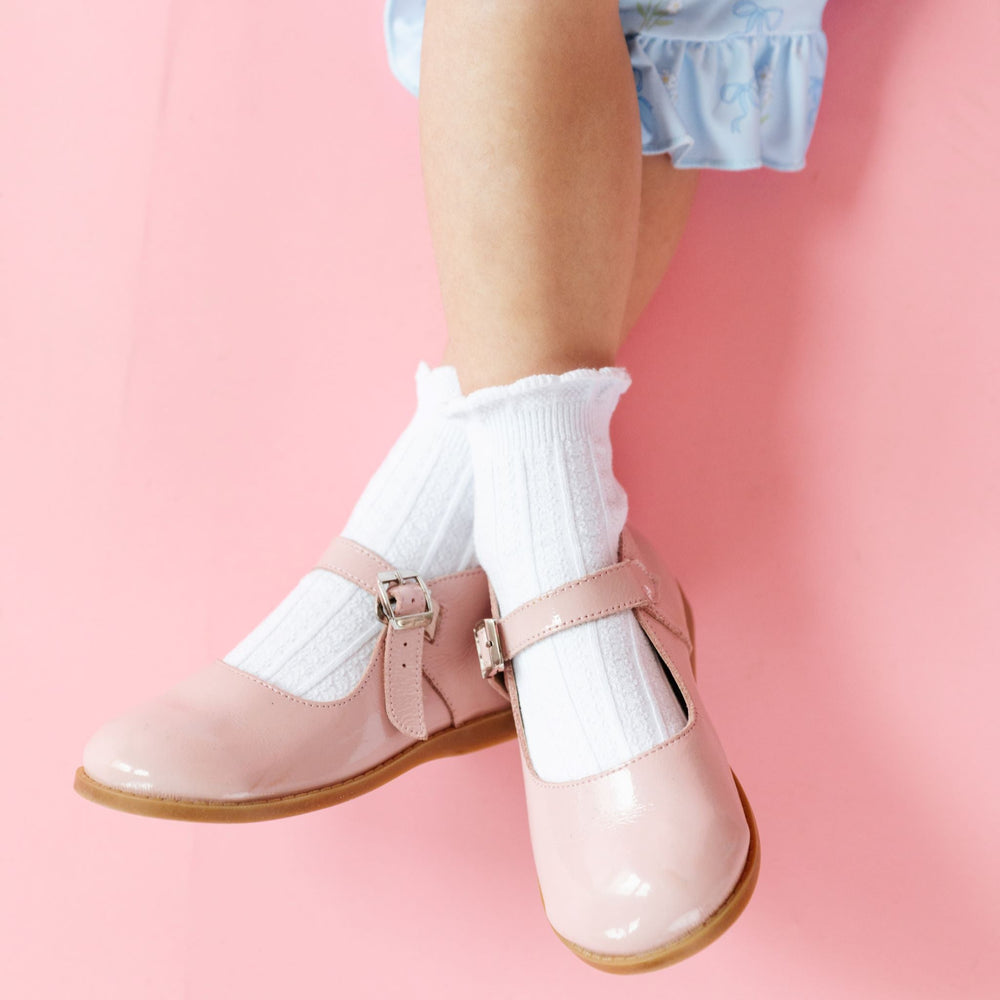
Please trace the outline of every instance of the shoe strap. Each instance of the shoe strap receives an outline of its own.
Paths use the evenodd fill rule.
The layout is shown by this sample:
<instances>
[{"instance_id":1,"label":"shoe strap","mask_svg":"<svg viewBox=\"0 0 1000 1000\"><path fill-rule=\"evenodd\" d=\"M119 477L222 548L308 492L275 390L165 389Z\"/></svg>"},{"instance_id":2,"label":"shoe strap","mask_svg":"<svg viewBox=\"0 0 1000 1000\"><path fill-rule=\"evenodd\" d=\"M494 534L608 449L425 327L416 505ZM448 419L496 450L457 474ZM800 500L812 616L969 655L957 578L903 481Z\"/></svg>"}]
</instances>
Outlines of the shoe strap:
<instances>
[{"instance_id":1,"label":"shoe strap","mask_svg":"<svg viewBox=\"0 0 1000 1000\"><path fill-rule=\"evenodd\" d=\"M339 536L331 542L315 567L343 576L375 597L377 616L385 623L383 654L384 694L387 716L399 731L416 739L426 740L428 735L424 713L423 688L423 648L425 639L433 640L441 606L434 600L426 583L415 573L400 571L370 549L352 540Z\"/></svg>"},{"instance_id":2,"label":"shoe strap","mask_svg":"<svg viewBox=\"0 0 1000 1000\"><path fill-rule=\"evenodd\" d=\"M571 582L552 589L536 598L520 605L502 617L481 620L474 628L476 648L484 678L491 678L520 651L540 639L559 631L639 606L653 604L656 600L657 580L638 559L627 559Z\"/></svg>"},{"instance_id":3,"label":"shoe strap","mask_svg":"<svg viewBox=\"0 0 1000 1000\"><path fill-rule=\"evenodd\" d=\"M354 541L339 535L330 544L315 567L327 570L346 578L377 598L378 594L377 578L380 573L394 571L395 567L373 551Z\"/></svg>"}]
</instances>

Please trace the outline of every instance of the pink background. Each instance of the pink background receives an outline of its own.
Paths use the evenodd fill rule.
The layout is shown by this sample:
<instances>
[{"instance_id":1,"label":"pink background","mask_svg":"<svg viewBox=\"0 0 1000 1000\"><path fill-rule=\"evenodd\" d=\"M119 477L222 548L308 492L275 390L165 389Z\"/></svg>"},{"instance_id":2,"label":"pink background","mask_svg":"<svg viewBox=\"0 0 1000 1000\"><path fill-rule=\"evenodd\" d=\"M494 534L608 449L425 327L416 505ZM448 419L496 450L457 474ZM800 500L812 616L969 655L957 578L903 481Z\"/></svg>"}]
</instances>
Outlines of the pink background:
<instances>
[{"instance_id":1,"label":"pink background","mask_svg":"<svg viewBox=\"0 0 1000 1000\"><path fill-rule=\"evenodd\" d=\"M998 484L997 197L996 4L832 0L825 23L832 46L827 87L805 172L706 175L679 258L621 358L636 376L616 418L617 466L638 523L660 543L694 600L703 686L763 830L760 887L743 919L713 947L671 971L625 980L601 975L576 960L547 929L535 885L514 745L426 767L362 800L298 819L234 828L162 823L102 810L76 797L69 787L86 738L103 720L225 652L287 591L332 536L411 409L415 361L439 358L444 328L422 198L415 101L388 73L378 4L4 0L0 6L0 531L0 654L3 671L0 992L14 998L389 996L948 998L999 996L997 731Z\"/></svg>"}]
</instances>

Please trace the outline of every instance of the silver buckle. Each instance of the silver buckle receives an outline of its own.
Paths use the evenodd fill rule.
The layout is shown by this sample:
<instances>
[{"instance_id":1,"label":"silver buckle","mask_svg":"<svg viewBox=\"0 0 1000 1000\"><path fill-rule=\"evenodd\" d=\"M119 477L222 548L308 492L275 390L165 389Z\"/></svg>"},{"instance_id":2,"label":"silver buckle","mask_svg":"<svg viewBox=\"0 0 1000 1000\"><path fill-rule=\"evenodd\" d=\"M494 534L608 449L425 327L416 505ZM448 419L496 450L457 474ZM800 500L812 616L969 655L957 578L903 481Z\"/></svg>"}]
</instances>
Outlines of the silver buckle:
<instances>
[{"instance_id":1,"label":"silver buckle","mask_svg":"<svg viewBox=\"0 0 1000 1000\"><path fill-rule=\"evenodd\" d=\"M489 618L478 621L473 629L476 648L483 678L488 679L504 668L504 658L501 651L499 635L495 619Z\"/></svg>"},{"instance_id":2,"label":"silver buckle","mask_svg":"<svg viewBox=\"0 0 1000 1000\"><path fill-rule=\"evenodd\" d=\"M419 575L392 570L379 573L377 579L378 598L376 608L377 618L395 629L405 629L430 625L434 618L434 609L429 589ZM409 580L416 582L421 589L425 602L424 610L404 615L397 615L393 606L393 599L389 594L389 585L400 584Z\"/></svg>"}]
</instances>

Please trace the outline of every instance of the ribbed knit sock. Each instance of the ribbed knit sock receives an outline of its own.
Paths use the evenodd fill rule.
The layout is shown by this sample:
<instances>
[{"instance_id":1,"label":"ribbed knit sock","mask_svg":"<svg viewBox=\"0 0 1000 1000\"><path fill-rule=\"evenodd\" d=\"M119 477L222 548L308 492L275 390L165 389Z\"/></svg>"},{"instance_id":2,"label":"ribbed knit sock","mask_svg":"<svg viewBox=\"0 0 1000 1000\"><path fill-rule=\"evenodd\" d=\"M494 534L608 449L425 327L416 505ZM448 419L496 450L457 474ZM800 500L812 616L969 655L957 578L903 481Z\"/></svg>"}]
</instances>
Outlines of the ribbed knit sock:
<instances>
[{"instance_id":1,"label":"ribbed knit sock","mask_svg":"<svg viewBox=\"0 0 1000 1000\"><path fill-rule=\"evenodd\" d=\"M465 429L444 417L445 404L462 398L456 371L451 365L432 368L420 361L415 376L418 397L416 411L359 498L341 534L369 548L403 571L414 571L427 579L477 566L473 544L473 478ZM357 685L369 661L382 623L377 620L371 595L338 575L319 569L308 572L275 609L223 659L227 662L290 693L313 700L328 701L344 697Z\"/></svg>"},{"instance_id":2,"label":"ribbed knit sock","mask_svg":"<svg viewBox=\"0 0 1000 1000\"><path fill-rule=\"evenodd\" d=\"M494 587L501 615L550 589L617 562L619 538L627 516L627 496L613 473L609 423L618 400L631 381L623 368L601 368L528 376L508 385L479 389L448 406L448 412L467 427L475 476L475 553ZM536 772L547 781L578 779L611 768L654 746L683 728L686 720L653 649L631 610L571 628L537 641L514 657L513 664L527 745Z\"/></svg>"}]
</instances>

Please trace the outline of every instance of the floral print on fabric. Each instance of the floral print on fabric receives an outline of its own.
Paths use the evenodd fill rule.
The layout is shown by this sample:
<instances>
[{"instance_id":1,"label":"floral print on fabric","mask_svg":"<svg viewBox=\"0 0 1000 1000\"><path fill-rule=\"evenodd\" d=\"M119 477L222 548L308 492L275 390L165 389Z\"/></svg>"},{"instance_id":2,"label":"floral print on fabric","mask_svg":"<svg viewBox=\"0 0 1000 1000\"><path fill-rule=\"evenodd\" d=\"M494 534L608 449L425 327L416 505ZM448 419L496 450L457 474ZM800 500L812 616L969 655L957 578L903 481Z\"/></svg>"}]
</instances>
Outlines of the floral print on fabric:
<instances>
[{"instance_id":1,"label":"floral print on fabric","mask_svg":"<svg viewBox=\"0 0 1000 1000\"><path fill-rule=\"evenodd\" d=\"M669 25L673 23L673 16L681 10L683 5L681 0L662 0L662 2L644 3L637 3L634 8L642 17L642 29L653 27Z\"/></svg>"}]
</instances>

